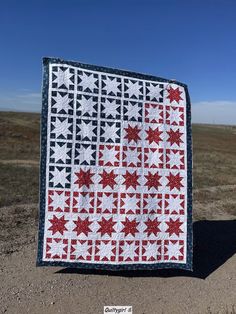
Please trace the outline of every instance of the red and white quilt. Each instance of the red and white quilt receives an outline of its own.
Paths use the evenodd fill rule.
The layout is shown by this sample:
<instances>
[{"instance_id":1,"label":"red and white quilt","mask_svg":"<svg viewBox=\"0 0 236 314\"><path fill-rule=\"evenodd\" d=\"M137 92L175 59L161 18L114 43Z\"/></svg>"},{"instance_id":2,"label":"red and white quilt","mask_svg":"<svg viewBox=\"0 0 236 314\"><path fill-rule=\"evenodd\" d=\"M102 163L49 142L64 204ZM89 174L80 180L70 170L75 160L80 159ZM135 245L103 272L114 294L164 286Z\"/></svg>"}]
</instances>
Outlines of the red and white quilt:
<instances>
[{"instance_id":1,"label":"red and white quilt","mask_svg":"<svg viewBox=\"0 0 236 314\"><path fill-rule=\"evenodd\" d=\"M115 269L137 269L176 268L191 269L192 252L191 191L192 186L191 177L191 136L190 103L186 85L181 83L146 75L54 59L44 58L43 98L41 140L41 186L38 265L52 265L88 268Z\"/></svg>"}]
</instances>

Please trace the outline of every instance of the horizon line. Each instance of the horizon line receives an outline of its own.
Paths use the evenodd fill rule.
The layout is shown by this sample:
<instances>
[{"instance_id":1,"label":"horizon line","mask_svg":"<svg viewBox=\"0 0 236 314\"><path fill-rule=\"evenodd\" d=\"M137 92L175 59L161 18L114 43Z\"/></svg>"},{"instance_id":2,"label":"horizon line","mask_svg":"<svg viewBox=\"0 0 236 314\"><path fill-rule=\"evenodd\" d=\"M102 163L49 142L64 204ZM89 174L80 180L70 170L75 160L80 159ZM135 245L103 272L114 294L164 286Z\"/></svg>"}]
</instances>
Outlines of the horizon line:
<instances>
[{"instance_id":1,"label":"horizon line","mask_svg":"<svg viewBox=\"0 0 236 314\"><path fill-rule=\"evenodd\" d=\"M19 113L32 114L36 114L41 115L41 111L31 111L17 110L6 108L0 108L0 114L1 112L14 113ZM213 123L207 122L209 123L199 122L191 122L192 125L198 125L211 126L234 127L232 128L236 127L236 124L223 124L217 123L211 122Z\"/></svg>"}]
</instances>

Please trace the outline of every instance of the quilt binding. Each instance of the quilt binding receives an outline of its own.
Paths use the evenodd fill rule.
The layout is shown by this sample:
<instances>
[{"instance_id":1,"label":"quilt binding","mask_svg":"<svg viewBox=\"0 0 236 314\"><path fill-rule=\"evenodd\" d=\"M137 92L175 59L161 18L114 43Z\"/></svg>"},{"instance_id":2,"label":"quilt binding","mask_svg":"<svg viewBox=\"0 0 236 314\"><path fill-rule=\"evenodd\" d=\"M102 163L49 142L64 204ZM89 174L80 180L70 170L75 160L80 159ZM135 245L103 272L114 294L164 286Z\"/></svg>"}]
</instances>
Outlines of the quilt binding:
<instances>
[{"instance_id":1,"label":"quilt binding","mask_svg":"<svg viewBox=\"0 0 236 314\"><path fill-rule=\"evenodd\" d=\"M186 84L173 80L166 79L152 75L117 69L93 65L72 61L68 61L58 58L43 57L43 64L42 97L42 105L40 127L40 145L41 149L40 160L40 169L39 182L40 186L39 197L39 215L38 238L38 248L36 266L55 266L86 269L94 269L118 271L121 270L143 270L166 269L174 269L193 270L192 266L193 252L193 241L192 218L192 138L191 115L191 104L188 89ZM186 96L186 110L187 162L187 250L186 263L182 264L169 262L170 263L141 264L137 263L129 264L115 264L93 263L74 262L54 261L43 261L43 247L44 231L45 209L46 179L45 172L46 174L47 146L47 130L48 108L49 67L50 63L57 63L69 65L84 69L97 71L115 74L144 80L148 80L169 83L174 83L184 88Z\"/></svg>"}]
</instances>

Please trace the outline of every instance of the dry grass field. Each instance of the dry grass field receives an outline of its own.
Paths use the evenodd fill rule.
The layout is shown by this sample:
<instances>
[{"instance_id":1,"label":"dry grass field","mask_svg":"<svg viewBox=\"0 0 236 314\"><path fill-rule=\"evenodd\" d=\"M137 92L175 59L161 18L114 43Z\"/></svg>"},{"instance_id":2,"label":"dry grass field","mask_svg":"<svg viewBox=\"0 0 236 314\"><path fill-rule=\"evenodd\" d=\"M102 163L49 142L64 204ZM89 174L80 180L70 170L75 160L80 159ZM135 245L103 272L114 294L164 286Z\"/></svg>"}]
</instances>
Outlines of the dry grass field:
<instances>
[{"instance_id":1,"label":"dry grass field","mask_svg":"<svg viewBox=\"0 0 236 314\"><path fill-rule=\"evenodd\" d=\"M225 126L193 125L193 178L195 247L198 253L195 254L195 270L191 275L184 272L169 272L144 273L137 276L129 274L118 274L114 276L100 273L92 274L84 272L62 270L58 273L56 268L35 268L35 263L38 208L39 156L40 152L39 145L40 114L0 112L0 270L1 283L0 290L0 312L7 313L65 313L96 313L102 313L104 305L114 304L119 305L133 305L134 313L152 314L159 313L234 313L234 306L236 302L236 260L235 256L236 246L236 127ZM66 290L63 303L59 289ZM156 300L145 293L152 290ZM182 285L184 293L178 290Z\"/></svg>"}]
</instances>

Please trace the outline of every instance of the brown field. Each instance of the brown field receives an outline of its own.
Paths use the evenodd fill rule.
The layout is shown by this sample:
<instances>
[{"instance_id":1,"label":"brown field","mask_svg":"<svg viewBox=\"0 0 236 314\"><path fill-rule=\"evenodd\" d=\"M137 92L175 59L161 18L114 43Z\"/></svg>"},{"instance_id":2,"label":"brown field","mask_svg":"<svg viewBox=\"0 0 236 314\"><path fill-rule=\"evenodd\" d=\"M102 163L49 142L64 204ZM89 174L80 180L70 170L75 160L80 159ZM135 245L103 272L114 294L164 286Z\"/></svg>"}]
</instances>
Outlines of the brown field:
<instances>
[{"instance_id":1,"label":"brown field","mask_svg":"<svg viewBox=\"0 0 236 314\"><path fill-rule=\"evenodd\" d=\"M160 313L235 313L236 295L236 220L236 127L225 126L193 125L193 183L194 205L193 216L194 220L195 250L195 269L193 273L170 271L138 274L118 273L114 275L106 273L61 270L57 268L36 268L35 264L37 243L36 243L38 207L39 157L40 152L39 145L40 114L0 112L0 276L1 280L0 291L0 312L7 313L103 313L103 305L133 305L133 313L151 314ZM62 298L62 290L65 294Z\"/></svg>"}]
</instances>

